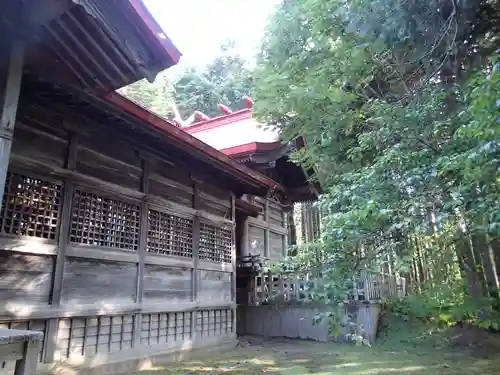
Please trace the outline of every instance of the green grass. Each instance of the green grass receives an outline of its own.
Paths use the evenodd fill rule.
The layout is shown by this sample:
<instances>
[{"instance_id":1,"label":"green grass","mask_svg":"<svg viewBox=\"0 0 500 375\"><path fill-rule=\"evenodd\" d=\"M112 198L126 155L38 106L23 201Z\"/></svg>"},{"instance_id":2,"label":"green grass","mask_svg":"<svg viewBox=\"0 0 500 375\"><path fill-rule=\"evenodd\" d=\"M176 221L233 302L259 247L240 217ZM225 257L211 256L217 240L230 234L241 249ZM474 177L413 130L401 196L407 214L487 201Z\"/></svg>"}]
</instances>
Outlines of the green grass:
<instances>
[{"instance_id":1,"label":"green grass","mask_svg":"<svg viewBox=\"0 0 500 375\"><path fill-rule=\"evenodd\" d=\"M462 352L402 344L398 346L386 343L369 347L360 347L329 343L328 344L286 340L275 340L237 348L225 354L203 360L177 363L140 372L133 375L170 375L174 374L189 375L229 374L244 375L264 373L269 374L312 375L456 375L500 375L500 356L496 356L491 359L481 359Z\"/></svg>"}]
</instances>

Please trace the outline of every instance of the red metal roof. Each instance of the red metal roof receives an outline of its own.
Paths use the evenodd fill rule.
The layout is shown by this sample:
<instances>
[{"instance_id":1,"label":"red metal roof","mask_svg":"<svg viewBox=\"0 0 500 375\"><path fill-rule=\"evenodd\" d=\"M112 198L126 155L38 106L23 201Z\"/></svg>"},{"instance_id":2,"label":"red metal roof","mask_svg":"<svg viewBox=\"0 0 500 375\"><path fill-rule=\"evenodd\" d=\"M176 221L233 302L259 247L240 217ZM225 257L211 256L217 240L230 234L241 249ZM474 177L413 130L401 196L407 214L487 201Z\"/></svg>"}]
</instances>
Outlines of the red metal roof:
<instances>
[{"instance_id":1,"label":"red metal roof","mask_svg":"<svg viewBox=\"0 0 500 375\"><path fill-rule=\"evenodd\" d=\"M210 119L198 122L184 128L182 129L186 132L191 134L219 127L238 121L252 118L252 108L246 108L241 110L235 111L231 113L211 118Z\"/></svg>"},{"instance_id":2,"label":"red metal roof","mask_svg":"<svg viewBox=\"0 0 500 375\"><path fill-rule=\"evenodd\" d=\"M254 142L245 144L219 150L223 153L229 156L234 157L240 156L256 152L271 151L280 148L283 144L280 142L265 143L261 142Z\"/></svg>"},{"instance_id":3,"label":"red metal roof","mask_svg":"<svg viewBox=\"0 0 500 375\"><path fill-rule=\"evenodd\" d=\"M112 93L106 96L107 101L118 106L123 110L132 115L165 132L179 144L190 150L201 159L206 159L215 165L219 168L228 172L240 181L255 187L265 188L269 190L279 190L283 191L283 189L278 183L255 171L241 164L191 135L187 133L169 121L152 112L131 100L117 93Z\"/></svg>"}]
</instances>

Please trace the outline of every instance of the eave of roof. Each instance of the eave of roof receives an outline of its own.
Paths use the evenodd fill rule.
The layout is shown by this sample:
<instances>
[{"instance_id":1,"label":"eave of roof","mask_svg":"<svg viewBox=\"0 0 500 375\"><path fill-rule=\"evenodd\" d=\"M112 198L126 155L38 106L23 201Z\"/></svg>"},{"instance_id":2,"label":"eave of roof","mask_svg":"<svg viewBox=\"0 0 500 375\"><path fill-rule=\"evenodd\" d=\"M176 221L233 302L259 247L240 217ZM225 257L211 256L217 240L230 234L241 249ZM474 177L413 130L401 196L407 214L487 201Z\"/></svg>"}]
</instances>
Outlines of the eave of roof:
<instances>
[{"instance_id":1,"label":"eave of roof","mask_svg":"<svg viewBox=\"0 0 500 375\"><path fill-rule=\"evenodd\" d=\"M239 157L251 154L257 152L262 152L275 150L281 147L283 143L279 142L266 143L262 142L252 142L247 144L235 146L219 150L223 153L234 158L235 157Z\"/></svg>"},{"instance_id":2,"label":"eave of roof","mask_svg":"<svg viewBox=\"0 0 500 375\"><path fill-rule=\"evenodd\" d=\"M104 1L96 0L71 0L57 17L48 20L32 29L30 42L27 46L26 69L30 72L55 82L88 90L107 93L144 78L152 82L158 73L174 65L179 61L181 54L154 19L141 0Z\"/></svg>"},{"instance_id":3,"label":"eave of roof","mask_svg":"<svg viewBox=\"0 0 500 375\"><path fill-rule=\"evenodd\" d=\"M165 57L172 62L165 63L164 58L162 63L160 63L160 71L178 63L182 54L168 37L156 20L151 14L145 5L142 0L128 0L137 13L151 32L155 37L158 44L157 54L166 53Z\"/></svg>"},{"instance_id":4,"label":"eave of roof","mask_svg":"<svg viewBox=\"0 0 500 375\"><path fill-rule=\"evenodd\" d=\"M178 143L202 160L210 162L213 165L231 175L241 183L251 186L255 188L270 190L279 190L283 191L283 188L275 181L239 163L228 156L199 140L193 136L187 133L167 120L152 112L131 100L117 93L111 93L104 98L109 102L117 106L131 115L142 120L166 133Z\"/></svg>"}]
</instances>

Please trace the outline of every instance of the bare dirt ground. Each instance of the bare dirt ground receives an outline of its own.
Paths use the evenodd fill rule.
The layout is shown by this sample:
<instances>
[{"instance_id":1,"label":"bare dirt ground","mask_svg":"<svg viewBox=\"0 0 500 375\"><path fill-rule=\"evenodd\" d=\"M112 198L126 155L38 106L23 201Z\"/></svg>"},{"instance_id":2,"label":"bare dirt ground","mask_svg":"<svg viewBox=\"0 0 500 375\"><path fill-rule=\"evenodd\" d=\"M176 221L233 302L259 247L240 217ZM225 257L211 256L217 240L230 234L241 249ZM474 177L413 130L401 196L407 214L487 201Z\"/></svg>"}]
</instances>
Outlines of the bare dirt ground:
<instances>
[{"instance_id":1,"label":"bare dirt ground","mask_svg":"<svg viewBox=\"0 0 500 375\"><path fill-rule=\"evenodd\" d=\"M233 374L241 375L258 374L277 375L281 374L300 375L411 375L500 375L500 354L482 358L462 350L442 350L401 345L396 346L378 345L371 347L357 347L352 345L328 343L321 343L282 339L265 339L253 337L241 337L239 346L224 354L205 359L172 364L167 366L140 372L133 375L170 375L174 374L189 375L210 375Z\"/></svg>"}]
</instances>

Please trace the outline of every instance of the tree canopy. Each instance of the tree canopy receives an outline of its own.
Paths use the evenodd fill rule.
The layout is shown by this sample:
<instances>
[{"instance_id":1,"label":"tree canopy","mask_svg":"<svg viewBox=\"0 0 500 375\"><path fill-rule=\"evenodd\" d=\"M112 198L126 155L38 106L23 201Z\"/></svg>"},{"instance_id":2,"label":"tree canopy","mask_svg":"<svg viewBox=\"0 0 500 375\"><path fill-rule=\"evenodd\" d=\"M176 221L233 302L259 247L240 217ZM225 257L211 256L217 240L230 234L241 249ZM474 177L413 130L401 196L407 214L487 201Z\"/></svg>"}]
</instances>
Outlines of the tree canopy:
<instances>
[{"instance_id":1,"label":"tree canopy","mask_svg":"<svg viewBox=\"0 0 500 375\"><path fill-rule=\"evenodd\" d=\"M321 241L302 249L286 266L322 267L324 282L317 295L325 301L343 300L352 276L362 268L380 268L405 275L410 281L419 303L411 305L412 298L406 299L413 313L455 321L468 319L484 326L500 328L500 319L498 295L500 270L500 76L498 59L500 7L498 1L416 0L295 0L285 0L269 25L256 74L255 112L264 123L279 127L285 137L305 136L308 142L307 151L296 155L296 162L315 165L325 191L319 203L324 214Z\"/></svg>"},{"instance_id":2,"label":"tree canopy","mask_svg":"<svg viewBox=\"0 0 500 375\"><path fill-rule=\"evenodd\" d=\"M196 110L201 111L207 115L212 116L220 115L219 102L229 107L233 110L241 109L245 107L242 97L249 94L253 86L253 78L251 70L247 67L247 63L237 52L234 42L228 41L222 44L218 56L203 69L190 69L185 72L176 83L174 96L179 108L180 113L184 118L190 115Z\"/></svg>"},{"instance_id":3,"label":"tree canopy","mask_svg":"<svg viewBox=\"0 0 500 375\"><path fill-rule=\"evenodd\" d=\"M161 72L152 84L142 80L126 87L121 90L123 94L153 111L168 118L175 118L175 106L184 120L188 118L197 110L211 116L216 116L222 114L218 104L223 104L235 111L246 107L242 97L249 94L253 87L253 77L252 72L247 66L247 62L238 54L234 42L228 41L221 45L218 55L206 66L202 68L187 67L178 77L174 77L168 72Z\"/></svg>"}]
</instances>

